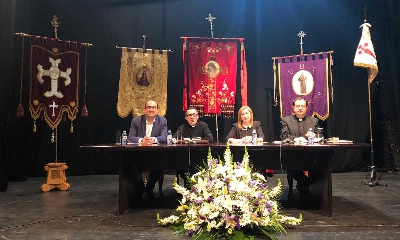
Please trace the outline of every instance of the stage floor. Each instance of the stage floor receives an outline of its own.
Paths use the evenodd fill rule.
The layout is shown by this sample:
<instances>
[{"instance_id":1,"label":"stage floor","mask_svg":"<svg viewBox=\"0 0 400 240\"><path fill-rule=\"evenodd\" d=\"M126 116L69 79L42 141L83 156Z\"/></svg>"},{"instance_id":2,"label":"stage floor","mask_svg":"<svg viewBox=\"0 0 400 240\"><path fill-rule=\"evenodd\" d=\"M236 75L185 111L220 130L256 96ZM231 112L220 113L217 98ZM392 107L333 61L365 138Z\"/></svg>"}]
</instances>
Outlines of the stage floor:
<instances>
[{"instance_id":1,"label":"stage floor","mask_svg":"<svg viewBox=\"0 0 400 240\"><path fill-rule=\"evenodd\" d=\"M118 175L110 175L67 176L67 181L72 187L67 191L53 190L46 193L41 192L40 186L45 182L45 178L29 178L24 182L8 182L8 191L0 192L0 239L153 239L191 239L184 236L173 236L173 230L158 225L156 219L157 212L163 217L169 216L176 208L175 192L172 188L174 174L166 174L164 184L164 199L157 198L151 207L136 210L121 216L117 216L118 202ZM349 239L353 240L360 239L364 240L375 239L400 239L400 175L393 173L378 173L382 182L386 183L387 187L378 186L370 187L361 183L362 179L367 181L366 172L354 172L350 173L332 173L333 191L333 217L328 217L313 209L302 209L297 200L297 189L293 189L294 201L288 201L282 198L283 208L280 213L297 217L303 213L303 223L299 226L287 229L288 235L276 235L280 239ZM272 187L276 185L277 178L284 180L284 197L287 193L287 182L284 174L276 174L271 178L267 178ZM257 239L266 239L262 237Z\"/></svg>"}]
</instances>

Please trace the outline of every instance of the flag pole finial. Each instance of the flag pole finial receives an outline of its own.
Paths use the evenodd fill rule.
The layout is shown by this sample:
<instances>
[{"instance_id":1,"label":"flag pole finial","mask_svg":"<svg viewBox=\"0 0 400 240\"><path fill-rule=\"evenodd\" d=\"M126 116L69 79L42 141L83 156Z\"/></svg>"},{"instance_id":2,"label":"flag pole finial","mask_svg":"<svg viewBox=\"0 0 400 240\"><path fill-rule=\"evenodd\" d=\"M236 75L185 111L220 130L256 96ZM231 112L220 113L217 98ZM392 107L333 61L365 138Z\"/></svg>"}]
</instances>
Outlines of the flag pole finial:
<instances>
[{"instance_id":1,"label":"flag pole finial","mask_svg":"<svg viewBox=\"0 0 400 240\"><path fill-rule=\"evenodd\" d=\"M364 23L368 22L367 21L367 13L368 9L366 5L365 4L363 8L364 14Z\"/></svg>"},{"instance_id":2,"label":"flag pole finial","mask_svg":"<svg viewBox=\"0 0 400 240\"><path fill-rule=\"evenodd\" d=\"M213 20L217 19L214 17L209 13L208 17L206 18L205 19L210 22L210 26L211 36L213 39Z\"/></svg>"},{"instance_id":3,"label":"flag pole finial","mask_svg":"<svg viewBox=\"0 0 400 240\"><path fill-rule=\"evenodd\" d=\"M301 47L300 51L300 55L303 55L303 39L306 35L306 33L302 31L300 31L297 35L300 39L300 47Z\"/></svg>"}]
</instances>

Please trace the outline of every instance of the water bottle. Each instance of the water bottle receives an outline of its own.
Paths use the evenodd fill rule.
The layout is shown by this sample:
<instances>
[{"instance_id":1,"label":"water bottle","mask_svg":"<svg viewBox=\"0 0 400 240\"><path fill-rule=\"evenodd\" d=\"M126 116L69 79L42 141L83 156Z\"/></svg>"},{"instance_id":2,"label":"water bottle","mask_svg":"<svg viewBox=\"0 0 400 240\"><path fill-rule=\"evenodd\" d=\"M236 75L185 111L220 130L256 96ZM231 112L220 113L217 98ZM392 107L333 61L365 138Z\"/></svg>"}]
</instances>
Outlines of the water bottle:
<instances>
[{"instance_id":1,"label":"water bottle","mask_svg":"<svg viewBox=\"0 0 400 240\"><path fill-rule=\"evenodd\" d=\"M257 145L257 133L256 129L253 129L252 132L252 145Z\"/></svg>"},{"instance_id":2,"label":"water bottle","mask_svg":"<svg viewBox=\"0 0 400 240\"><path fill-rule=\"evenodd\" d=\"M314 133L312 128L309 128L308 132L307 136L308 134L308 145L314 145L314 143L315 133Z\"/></svg>"},{"instance_id":3,"label":"water bottle","mask_svg":"<svg viewBox=\"0 0 400 240\"><path fill-rule=\"evenodd\" d=\"M127 145L127 131L123 130L125 131L122 131L122 141L121 142L123 146L126 145Z\"/></svg>"},{"instance_id":4,"label":"water bottle","mask_svg":"<svg viewBox=\"0 0 400 240\"><path fill-rule=\"evenodd\" d=\"M167 137L167 145L172 145L173 144L172 135L172 131L170 130L168 130Z\"/></svg>"}]
</instances>

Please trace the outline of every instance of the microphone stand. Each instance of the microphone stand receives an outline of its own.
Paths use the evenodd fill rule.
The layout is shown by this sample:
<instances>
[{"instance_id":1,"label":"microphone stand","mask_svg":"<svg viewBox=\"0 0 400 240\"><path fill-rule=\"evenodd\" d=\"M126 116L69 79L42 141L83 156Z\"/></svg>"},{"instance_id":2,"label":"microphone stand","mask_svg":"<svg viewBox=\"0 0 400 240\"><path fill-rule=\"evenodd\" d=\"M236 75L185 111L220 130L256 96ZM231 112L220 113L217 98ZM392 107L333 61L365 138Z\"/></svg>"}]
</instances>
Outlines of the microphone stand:
<instances>
[{"instance_id":1,"label":"microphone stand","mask_svg":"<svg viewBox=\"0 0 400 240\"><path fill-rule=\"evenodd\" d=\"M187 173L190 174L191 158L191 147L192 139L191 130L191 126L189 126L189 133L188 148L188 166Z\"/></svg>"},{"instance_id":2,"label":"microphone stand","mask_svg":"<svg viewBox=\"0 0 400 240\"><path fill-rule=\"evenodd\" d=\"M191 138L188 142L188 166L187 171L188 175L190 173L191 159Z\"/></svg>"},{"instance_id":3,"label":"microphone stand","mask_svg":"<svg viewBox=\"0 0 400 240\"><path fill-rule=\"evenodd\" d=\"M216 113L215 117L216 127L216 143L219 144L219 136L218 121L218 117Z\"/></svg>"}]
</instances>

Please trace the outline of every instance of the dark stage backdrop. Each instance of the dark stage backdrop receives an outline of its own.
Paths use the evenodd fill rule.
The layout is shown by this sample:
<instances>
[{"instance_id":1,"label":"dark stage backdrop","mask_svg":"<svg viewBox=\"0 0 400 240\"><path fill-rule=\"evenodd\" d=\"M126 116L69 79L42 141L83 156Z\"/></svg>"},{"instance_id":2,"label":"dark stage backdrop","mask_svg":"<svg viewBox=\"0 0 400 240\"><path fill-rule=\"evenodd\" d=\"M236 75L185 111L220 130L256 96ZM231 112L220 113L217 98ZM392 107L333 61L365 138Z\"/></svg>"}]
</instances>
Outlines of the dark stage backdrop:
<instances>
[{"instance_id":1,"label":"dark stage backdrop","mask_svg":"<svg viewBox=\"0 0 400 240\"><path fill-rule=\"evenodd\" d=\"M16 118L15 113L19 100L19 83L21 63L21 37L12 36L13 32L22 32L43 36L55 36L50 22L53 15L58 15L60 23L59 39L93 43L95 47L88 49L88 84L87 105L90 117L79 117L74 123L74 133L69 133L69 121L61 122L59 129L58 160L69 164L68 175L117 173L117 161L98 154L81 154L78 145L108 143L115 142L115 129L128 129L132 116L122 119L116 113L121 51L115 45L140 48L143 44L142 34L147 36L146 48L161 49L170 49L169 62L167 116L169 128L175 131L184 120L184 115L181 109L183 81L182 46L181 36L210 37L209 22L205 19L209 13L216 17L214 24L214 37L245 37L246 56L248 69L248 102L255 114L255 119L260 120L268 141L279 140L279 108L273 107L273 74L271 57L300 54L298 31L305 31L304 53L334 51L333 81L334 85L334 101L331 105L329 118L321 124L325 129L325 136L336 136L361 142L369 142L369 124L367 80L366 70L352 66L355 53L361 35L360 26L364 19L363 7L368 6L367 19L372 25L371 32L380 71L375 81L371 86L375 165L393 170L399 169L399 113L400 105L399 90L399 48L397 44L399 39L399 2L392 0L312 0L306 1L284 0L233 0L227 1L205 0L81 0L58 1L43 0L6 0L0 4L2 16L10 18L1 22L1 46L7 47L2 53L1 89L2 119L1 131L2 137L0 171L6 171L10 180L24 180L28 176L45 176L43 165L55 160L55 147L50 141L51 132L46 123L39 121L36 134L32 132L33 123L28 109L29 93L29 44L25 44L25 55L22 99L26 117ZM334 171L364 170L372 163L369 149L335 152ZM224 139L235 119L218 119L219 129L219 139ZM215 134L215 119L205 119ZM83 64L80 83L83 87ZM236 110L240 107L240 99L237 99ZM83 92L81 88L80 95L82 104Z\"/></svg>"}]
</instances>

